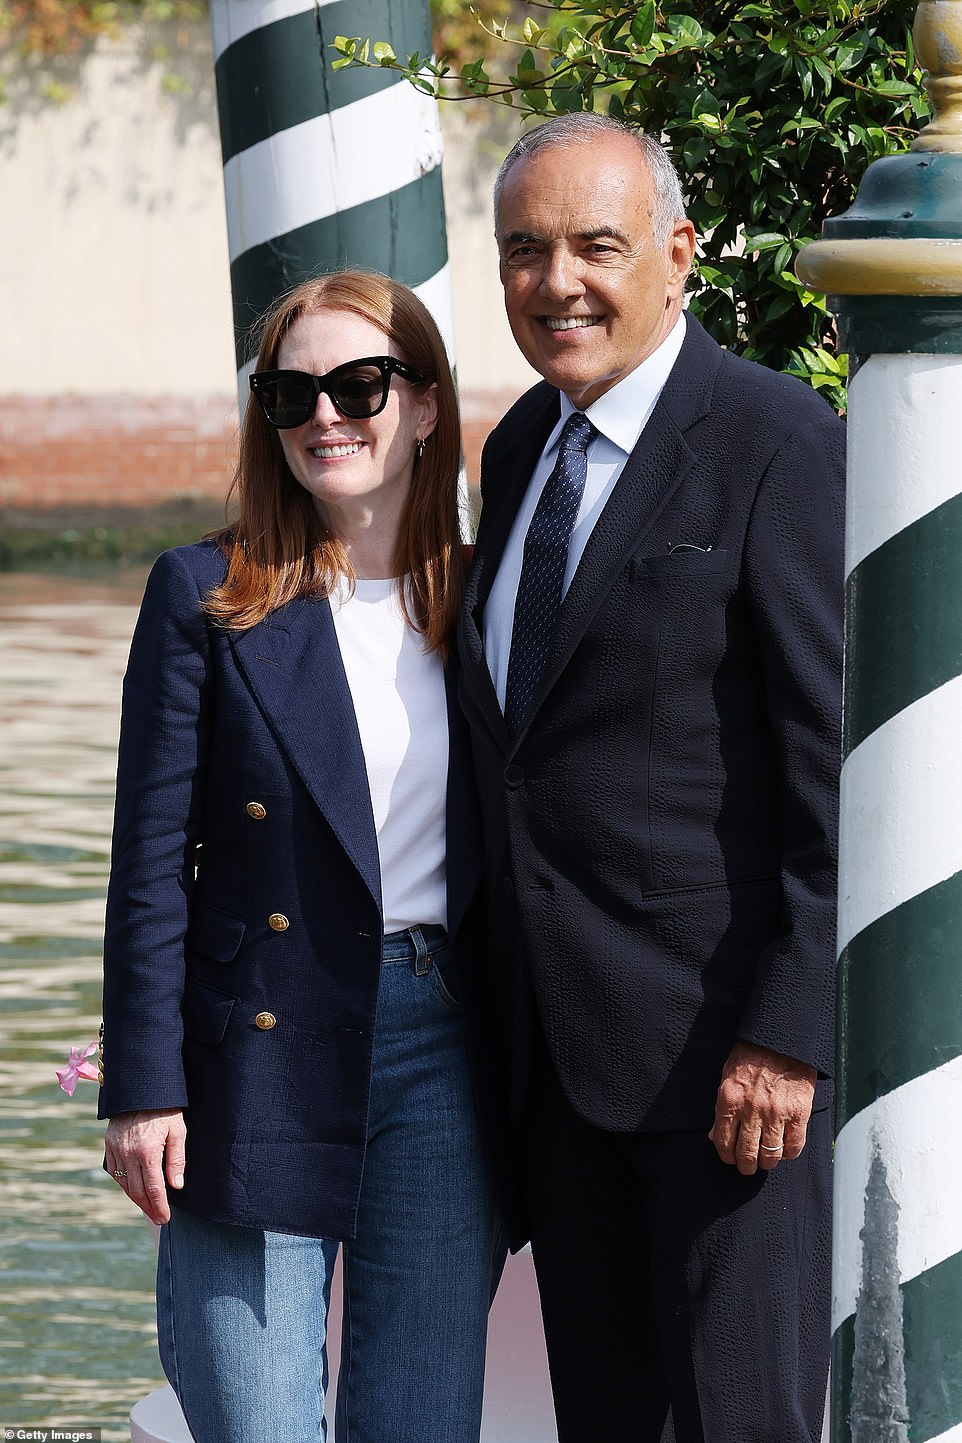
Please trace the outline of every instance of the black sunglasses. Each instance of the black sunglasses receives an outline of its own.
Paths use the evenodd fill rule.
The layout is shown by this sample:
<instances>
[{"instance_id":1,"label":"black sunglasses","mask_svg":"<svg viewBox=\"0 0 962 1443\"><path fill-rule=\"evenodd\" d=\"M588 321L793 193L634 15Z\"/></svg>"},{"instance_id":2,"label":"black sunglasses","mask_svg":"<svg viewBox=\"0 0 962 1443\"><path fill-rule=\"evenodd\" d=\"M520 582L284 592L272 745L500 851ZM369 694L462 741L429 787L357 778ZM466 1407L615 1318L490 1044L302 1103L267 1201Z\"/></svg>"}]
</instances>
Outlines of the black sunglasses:
<instances>
[{"instance_id":1,"label":"black sunglasses","mask_svg":"<svg viewBox=\"0 0 962 1443\"><path fill-rule=\"evenodd\" d=\"M342 416L355 419L371 418L383 410L387 402L392 374L397 374L414 383L423 383L424 378L408 365L391 356L378 356L349 361L320 377L299 370L275 370L250 374L250 388L269 423L277 429L288 429L303 425L313 417L320 394L327 394Z\"/></svg>"}]
</instances>

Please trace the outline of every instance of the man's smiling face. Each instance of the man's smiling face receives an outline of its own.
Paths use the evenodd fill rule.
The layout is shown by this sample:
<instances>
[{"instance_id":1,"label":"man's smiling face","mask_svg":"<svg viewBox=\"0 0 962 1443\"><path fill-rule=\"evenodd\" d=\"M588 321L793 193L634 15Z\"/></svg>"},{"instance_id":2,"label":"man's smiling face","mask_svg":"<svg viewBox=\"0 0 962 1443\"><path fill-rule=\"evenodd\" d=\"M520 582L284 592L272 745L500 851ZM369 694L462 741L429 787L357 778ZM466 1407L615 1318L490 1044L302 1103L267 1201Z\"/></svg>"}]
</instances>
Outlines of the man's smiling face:
<instances>
[{"instance_id":1,"label":"man's smiling face","mask_svg":"<svg viewBox=\"0 0 962 1443\"><path fill-rule=\"evenodd\" d=\"M684 286L694 254L694 230L688 221L676 221L666 241L660 245L653 229L656 201L645 157L630 136L605 135L584 142L552 145L516 162L505 177L496 223L507 314L516 341L529 364L583 410L650 355L670 331L682 306Z\"/></svg>"}]
</instances>

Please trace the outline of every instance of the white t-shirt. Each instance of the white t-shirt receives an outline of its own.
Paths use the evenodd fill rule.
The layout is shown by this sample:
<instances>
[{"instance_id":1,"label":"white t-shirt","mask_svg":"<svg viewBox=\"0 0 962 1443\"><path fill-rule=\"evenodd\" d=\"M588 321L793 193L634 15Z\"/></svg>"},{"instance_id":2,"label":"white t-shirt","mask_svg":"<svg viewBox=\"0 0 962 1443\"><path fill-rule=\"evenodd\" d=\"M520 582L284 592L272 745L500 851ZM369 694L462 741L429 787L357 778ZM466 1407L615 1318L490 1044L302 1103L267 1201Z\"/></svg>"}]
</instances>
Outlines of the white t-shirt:
<instances>
[{"instance_id":1,"label":"white t-shirt","mask_svg":"<svg viewBox=\"0 0 962 1443\"><path fill-rule=\"evenodd\" d=\"M424 638L405 623L396 580L357 580L353 594L344 578L330 598L336 634L353 702L367 770L380 862L384 932L395 932L419 923L446 925L445 830L448 758L448 728L443 666L437 653L426 650Z\"/></svg>"}]
</instances>

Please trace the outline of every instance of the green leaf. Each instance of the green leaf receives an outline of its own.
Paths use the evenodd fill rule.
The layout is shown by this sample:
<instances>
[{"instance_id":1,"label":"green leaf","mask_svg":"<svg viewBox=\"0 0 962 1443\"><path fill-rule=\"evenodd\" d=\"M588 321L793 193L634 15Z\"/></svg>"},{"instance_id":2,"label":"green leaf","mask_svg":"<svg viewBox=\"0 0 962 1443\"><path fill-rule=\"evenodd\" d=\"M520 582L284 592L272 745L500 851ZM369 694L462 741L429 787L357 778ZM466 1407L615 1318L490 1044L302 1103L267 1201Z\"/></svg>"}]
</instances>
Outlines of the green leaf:
<instances>
[{"instance_id":1,"label":"green leaf","mask_svg":"<svg viewBox=\"0 0 962 1443\"><path fill-rule=\"evenodd\" d=\"M526 17L522 29L523 37L527 43L537 45L545 31L530 17Z\"/></svg>"},{"instance_id":2,"label":"green leaf","mask_svg":"<svg viewBox=\"0 0 962 1443\"><path fill-rule=\"evenodd\" d=\"M714 94L709 89L704 89L699 92L692 110L693 117L697 118L707 115L718 116L720 109L718 101Z\"/></svg>"},{"instance_id":3,"label":"green leaf","mask_svg":"<svg viewBox=\"0 0 962 1443\"><path fill-rule=\"evenodd\" d=\"M484 64L483 57L479 57L476 61L462 67L460 74L462 85L470 94L483 97L488 94L490 83L489 79L484 70Z\"/></svg>"},{"instance_id":4,"label":"green leaf","mask_svg":"<svg viewBox=\"0 0 962 1443\"><path fill-rule=\"evenodd\" d=\"M851 104L850 96L844 95L831 100L826 107L822 115L822 123L826 126L833 125L837 117L845 111Z\"/></svg>"},{"instance_id":5,"label":"green leaf","mask_svg":"<svg viewBox=\"0 0 962 1443\"><path fill-rule=\"evenodd\" d=\"M698 20L689 15L670 15L667 20L668 28L678 43L696 45L700 43L704 32L702 27Z\"/></svg>"},{"instance_id":6,"label":"green leaf","mask_svg":"<svg viewBox=\"0 0 962 1443\"><path fill-rule=\"evenodd\" d=\"M654 31L656 15L654 0L647 0L646 4L641 5L632 18L630 26L630 36L639 46L646 48L650 43Z\"/></svg>"},{"instance_id":7,"label":"green leaf","mask_svg":"<svg viewBox=\"0 0 962 1443\"><path fill-rule=\"evenodd\" d=\"M395 64L397 59L396 54L392 46L386 42L379 41L374 43L373 50L374 57L379 65L391 65Z\"/></svg>"},{"instance_id":8,"label":"green leaf","mask_svg":"<svg viewBox=\"0 0 962 1443\"><path fill-rule=\"evenodd\" d=\"M833 76L831 70L825 61L819 55L813 55L811 61L813 68L818 72L824 83L825 94L830 91L833 80Z\"/></svg>"},{"instance_id":9,"label":"green leaf","mask_svg":"<svg viewBox=\"0 0 962 1443\"><path fill-rule=\"evenodd\" d=\"M712 113L704 113L695 117L700 126L709 133L717 136L722 131L723 125L721 118L717 115Z\"/></svg>"},{"instance_id":10,"label":"green leaf","mask_svg":"<svg viewBox=\"0 0 962 1443\"><path fill-rule=\"evenodd\" d=\"M582 99L580 87L566 76L562 79L556 80L550 90L550 100L553 108L558 114L580 112L583 108Z\"/></svg>"},{"instance_id":11,"label":"green leaf","mask_svg":"<svg viewBox=\"0 0 962 1443\"><path fill-rule=\"evenodd\" d=\"M685 171L690 172L698 169L711 151L711 142L706 138L702 136L690 140L685 143L682 151Z\"/></svg>"},{"instance_id":12,"label":"green leaf","mask_svg":"<svg viewBox=\"0 0 962 1443\"><path fill-rule=\"evenodd\" d=\"M545 77L537 65L531 49L526 49L521 58L517 72L511 79L512 83L517 85L523 89L543 81Z\"/></svg>"},{"instance_id":13,"label":"green leaf","mask_svg":"<svg viewBox=\"0 0 962 1443\"><path fill-rule=\"evenodd\" d=\"M874 86L876 94L900 97L915 94L916 87L906 82L893 79L879 82Z\"/></svg>"},{"instance_id":14,"label":"green leaf","mask_svg":"<svg viewBox=\"0 0 962 1443\"><path fill-rule=\"evenodd\" d=\"M794 248L790 242L787 242L776 251L773 262L773 270L777 272L783 272L790 262L794 252Z\"/></svg>"},{"instance_id":15,"label":"green leaf","mask_svg":"<svg viewBox=\"0 0 962 1443\"><path fill-rule=\"evenodd\" d=\"M786 238L779 232L763 232L745 238L745 251L749 254L774 249L781 246Z\"/></svg>"},{"instance_id":16,"label":"green leaf","mask_svg":"<svg viewBox=\"0 0 962 1443\"><path fill-rule=\"evenodd\" d=\"M775 320L786 314L792 307L794 303L794 296L784 293L766 305L763 318L767 323Z\"/></svg>"}]
</instances>

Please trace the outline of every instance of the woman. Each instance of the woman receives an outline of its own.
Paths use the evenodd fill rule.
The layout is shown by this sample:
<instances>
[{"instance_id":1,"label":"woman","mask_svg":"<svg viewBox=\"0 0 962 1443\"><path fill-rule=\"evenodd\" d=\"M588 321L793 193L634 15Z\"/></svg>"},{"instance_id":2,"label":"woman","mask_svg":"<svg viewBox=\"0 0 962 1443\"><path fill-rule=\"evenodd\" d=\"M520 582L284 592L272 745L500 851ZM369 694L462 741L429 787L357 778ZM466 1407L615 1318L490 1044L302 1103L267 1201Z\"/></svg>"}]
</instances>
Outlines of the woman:
<instances>
[{"instance_id":1,"label":"woman","mask_svg":"<svg viewBox=\"0 0 962 1443\"><path fill-rule=\"evenodd\" d=\"M157 1308L162 1359L197 1443L298 1443L323 1437L326 1320L334 1256L343 1243L345 1309L336 1430L339 1443L470 1443L479 1436L487 1307L496 1273L497 1218L473 1109L458 990L474 986L480 862L469 764L446 660L465 575L457 512L459 421L452 379L437 328L416 296L391 280L354 271L305 283L276 305L264 325L236 477L240 517L228 533L161 556L149 580L125 682L114 841L105 948L104 1115L107 1169L146 1215L161 1225Z\"/></svg>"}]
</instances>

